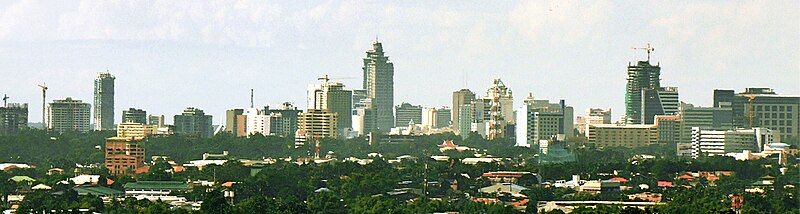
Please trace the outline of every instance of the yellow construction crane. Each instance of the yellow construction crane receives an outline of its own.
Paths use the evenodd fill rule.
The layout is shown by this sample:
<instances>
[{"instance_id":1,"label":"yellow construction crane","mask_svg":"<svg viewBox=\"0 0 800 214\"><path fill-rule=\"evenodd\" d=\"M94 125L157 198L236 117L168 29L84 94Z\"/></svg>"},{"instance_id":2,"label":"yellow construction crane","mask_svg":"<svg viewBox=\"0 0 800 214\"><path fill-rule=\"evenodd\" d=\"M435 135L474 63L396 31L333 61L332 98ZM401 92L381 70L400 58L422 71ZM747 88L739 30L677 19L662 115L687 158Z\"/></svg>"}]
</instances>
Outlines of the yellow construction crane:
<instances>
[{"instance_id":1,"label":"yellow construction crane","mask_svg":"<svg viewBox=\"0 0 800 214\"><path fill-rule=\"evenodd\" d=\"M646 51L647 55L647 60L649 63L650 59L650 53L654 51L655 49L652 47L651 47L650 43L647 43L647 47L634 47L631 49L638 50L642 50Z\"/></svg>"},{"instance_id":2,"label":"yellow construction crane","mask_svg":"<svg viewBox=\"0 0 800 214\"><path fill-rule=\"evenodd\" d=\"M45 83L38 85L42 90L42 99L43 97L42 104L42 119L43 129L46 130L47 130L46 112L46 91L48 90L48 86L47 88L46 83Z\"/></svg>"},{"instance_id":3,"label":"yellow construction crane","mask_svg":"<svg viewBox=\"0 0 800 214\"><path fill-rule=\"evenodd\" d=\"M753 106L753 102L755 98L755 95L751 95L749 94L744 96L748 98L749 105L748 103L749 119L749 128L753 128L754 110Z\"/></svg>"}]
</instances>

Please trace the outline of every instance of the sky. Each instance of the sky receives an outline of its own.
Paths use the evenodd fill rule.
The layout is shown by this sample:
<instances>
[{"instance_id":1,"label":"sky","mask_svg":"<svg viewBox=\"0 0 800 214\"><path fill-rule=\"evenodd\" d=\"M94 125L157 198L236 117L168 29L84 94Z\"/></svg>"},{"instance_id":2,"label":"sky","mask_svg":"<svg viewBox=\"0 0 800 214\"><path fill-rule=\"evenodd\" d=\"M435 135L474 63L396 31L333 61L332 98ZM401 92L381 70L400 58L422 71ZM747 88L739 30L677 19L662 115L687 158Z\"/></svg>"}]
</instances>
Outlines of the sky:
<instances>
[{"instance_id":1,"label":"sky","mask_svg":"<svg viewBox=\"0 0 800 214\"><path fill-rule=\"evenodd\" d=\"M305 108L306 88L326 74L354 89L361 88L362 59L377 38L395 67L395 105L406 102L427 107L451 106L453 91L466 87L482 95L494 79L499 78L513 91L516 106L530 93L537 99L564 100L576 109L575 115L583 115L586 108L611 108L615 121L623 114L627 64L646 59L645 52L631 49L651 44L655 49L650 60L661 65L662 86L678 86L681 101L703 106L711 106L713 89L733 89L740 91L747 87L770 87L780 94L799 95L800 88L800 1L483 1L78 1L0 1L0 93L10 96L9 102L30 104L29 122L40 122L41 91L36 84L47 83L47 101L69 97L93 103L93 81L98 73L107 71L116 76L115 121L120 122L122 111L131 107L144 109L150 114L164 114L169 122L187 106L197 107L214 116L214 124L223 124L225 109L249 107L250 89L255 91L255 105L277 106L284 102L292 102L301 109Z\"/></svg>"}]
</instances>

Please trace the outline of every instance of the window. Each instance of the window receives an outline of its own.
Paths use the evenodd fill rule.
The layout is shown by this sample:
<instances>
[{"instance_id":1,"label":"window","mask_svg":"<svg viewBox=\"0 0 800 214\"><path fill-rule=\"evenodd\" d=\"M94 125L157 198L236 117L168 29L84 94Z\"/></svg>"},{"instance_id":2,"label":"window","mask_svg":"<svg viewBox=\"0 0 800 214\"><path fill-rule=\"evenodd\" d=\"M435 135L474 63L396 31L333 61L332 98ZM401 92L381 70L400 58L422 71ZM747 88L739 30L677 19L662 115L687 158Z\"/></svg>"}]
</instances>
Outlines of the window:
<instances>
[{"instance_id":1,"label":"window","mask_svg":"<svg viewBox=\"0 0 800 214\"><path fill-rule=\"evenodd\" d=\"M784 111L784 106L779 106L779 111Z\"/></svg>"},{"instance_id":2,"label":"window","mask_svg":"<svg viewBox=\"0 0 800 214\"><path fill-rule=\"evenodd\" d=\"M777 111L777 106L772 106L772 111Z\"/></svg>"}]
</instances>

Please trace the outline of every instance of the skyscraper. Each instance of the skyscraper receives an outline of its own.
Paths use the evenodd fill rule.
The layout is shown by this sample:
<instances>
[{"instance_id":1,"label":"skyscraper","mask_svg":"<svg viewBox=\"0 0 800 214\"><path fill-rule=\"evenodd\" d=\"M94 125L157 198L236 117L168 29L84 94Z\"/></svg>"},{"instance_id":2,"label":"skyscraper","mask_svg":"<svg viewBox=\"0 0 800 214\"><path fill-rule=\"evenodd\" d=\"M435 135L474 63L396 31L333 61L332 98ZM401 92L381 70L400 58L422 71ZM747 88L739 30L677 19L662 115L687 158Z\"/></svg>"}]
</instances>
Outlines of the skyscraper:
<instances>
[{"instance_id":1,"label":"skyscraper","mask_svg":"<svg viewBox=\"0 0 800 214\"><path fill-rule=\"evenodd\" d=\"M368 98L372 98L374 110L377 117L377 128L379 132L388 132L394 125L394 115L393 111L394 103L394 91L393 83L394 69L393 65L383 51L382 44L376 40L373 44L373 49L366 52L367 56L363 60L363 88L366 89Z\"/></svg>"},{"instance_id":2,"label":"skyscraper","mask_svg":"<svg viewBox=\"0 0 800 214\"><path fill-rule=\"evenodd\" d=\"M461 89L453 92L453 101L451 109L452 109L452 121L453 125L456 130L456 134L460 134L460 128L458 128L460 123L460 117L459 110L461 105L468 104L472 103L476 98L476 94L468 89ZM472 121L466 122L468 123Z\"/></svg>"},{"instance_id":3,"label":"skyscraper","mask_svg":"<svg viewBox=\"0 0 800 214\"><path fill-rule=\"evenodd\" d=\"M81 100L73 100L70 96L63 100L55 100L49 104L48 113L48 129L58 132L75 131L85 132L90 130L90 111L91 107L90 104L82 102Z\"/></svg>"},{"instance_id":4,"label":"skyscraper","mask_svg":"<svg viewBox=\"0 0 800 214\"><path fill-rule=\"evenodd\" d=\"M638 61L636 65L628 65L628 75L627 79L625 103L626 109L626 123L631 124L643 124L642 117L642 93L643 95L642 89L655 89L660 88L660 73L661 69L659 65L652 65L649 61Z\"/></svg>"},{"instance_id":5,"label":"skyscraper","mask_svg":"<svg viewBox=\"0 0 800 214\"><path fill-rule=\"evenodd\" d=\"M128 110L124 110L123 113L122 121L120 122L131 122L135 123L146 124L147 122L147 114L145 110L133 108L129 108Z\"/></svg>"},{"instance_id":6,"label":"skyscraper","mask_svg":"<svg viewBox=\"0 0 800 214\"><path fill-rule=\"evenodd\" d=\"M108 73L98 73L98 75L94 82L94 114L95 130L110 130L114 128L114 85L115 77Z\"/></svg>"},{"instance_id":7,"label":"skyscraper","mask_svg":"<svg viewBox=\"0 0 800 214\"><path fill-rule=\"evenodd\" d=\"M353 104L352 103L352 91L344 89L344 84L337 82L329 82L326 76L324 84L309 86L308 96L310 101L313 100L313 108L308 108L311 109L326 110L330 113L336 113L337 117L337 133L345 135L351 129L352 125L352 116L351 118Z\"/></svg>"}]
</instances>

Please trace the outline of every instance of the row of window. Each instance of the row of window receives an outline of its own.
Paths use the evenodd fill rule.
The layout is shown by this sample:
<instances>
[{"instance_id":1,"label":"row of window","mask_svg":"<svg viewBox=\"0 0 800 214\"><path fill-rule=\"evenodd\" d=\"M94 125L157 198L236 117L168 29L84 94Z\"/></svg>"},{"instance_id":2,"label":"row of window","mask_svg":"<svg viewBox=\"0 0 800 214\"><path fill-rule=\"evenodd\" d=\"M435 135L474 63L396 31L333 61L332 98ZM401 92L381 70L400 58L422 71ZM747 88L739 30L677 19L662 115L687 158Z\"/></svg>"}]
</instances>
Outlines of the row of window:
<instances>
[{"instance_id":1,"label":"row of window","mask_svg":"<svg viewBox=\"0 0 800 214\"><path fill-rule=\"evenodd\" d=\"M755 107L757 111L763 111L761 110L768 111L791 111L793 110L793 106L761 106L759 105Z\"/></svg>"}]
</instances>

